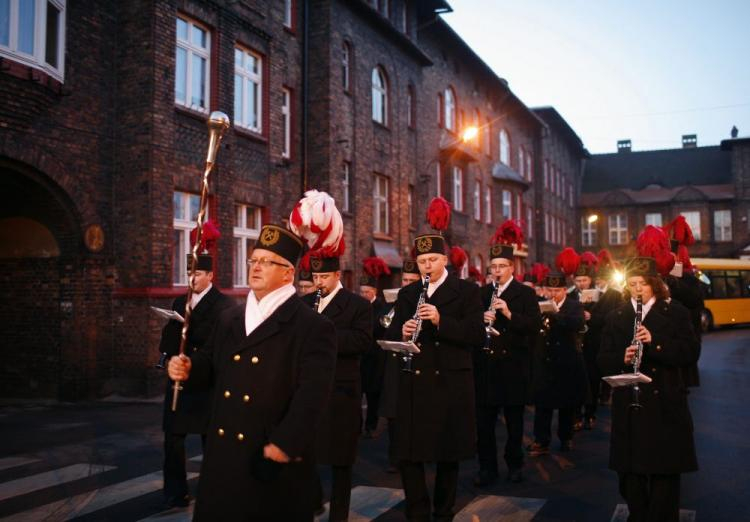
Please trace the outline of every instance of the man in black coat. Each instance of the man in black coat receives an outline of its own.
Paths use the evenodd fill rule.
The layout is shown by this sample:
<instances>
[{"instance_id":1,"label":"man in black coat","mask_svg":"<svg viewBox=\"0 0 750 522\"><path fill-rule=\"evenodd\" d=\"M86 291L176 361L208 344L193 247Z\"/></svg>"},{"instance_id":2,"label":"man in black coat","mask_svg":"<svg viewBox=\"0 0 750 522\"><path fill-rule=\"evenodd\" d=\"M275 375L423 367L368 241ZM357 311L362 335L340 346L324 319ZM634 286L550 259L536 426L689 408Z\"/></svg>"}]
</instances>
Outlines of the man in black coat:
<instances>
[{"instance_id":1,"label":"man in black coat","mask_svg":"<svg viewBox=\"0 0 750 522\"><path fill-rule=\"evenodd\" d=\"M529 448L529 456L536 457L550 452L552 418L554 409L558 409L558 435L562 451L569 451L572 447L573 427L575 408L582 404L587 387L583 358L577 347L577 337L584 324L583 308L580 302L566 295L565 275L558 273L549 273L544 281L545 288L558 308L558 313L545 313L543 320L543 348L544 352L537 389L534 398L535 409L534 430L535 441Z\"/></svg>"},{"instance_id":2,"label":"man in black coat","mask_svg":"<svg viewBox=\"0 0 750 522\"><path fill-rule=\"evenodd\" d=\"M421 281L402 287L395 305L395 314L385 337L395 341L410 341L418 329L418 321L413 318L416 312L422 325L416 341L421 351L412 357L411 372L403 371L399 376L396 418L396 450L406 499L406 515L409 520L430 520L431 510L435 520L452 520L458 477L458 460L474 458L476 446L475 406L472 361L473 348L484 343L483 311L478 287L448 274L444 239L438 235L422 235L415 239L418 266L422 275L431 275L425 302L417 308L424 285ZM437 462L434 496L431 509L429 494L425 483L424 462Z\"/></svg>"},{"instance_id":3,"label":"man in black coat","mask_svg":"<svg viewBox=\"0 0 750 522\"><path fill-rule=\"evenodd\" d=\"M698 360L698 343L692 329L688 311L676 301L668 301L668 294L661 279L657 276L653 258L636 258L630 262L626 291L627 301L608 316L602 335L602 344L598 359L602 371L606 376L634 372L633 361L637 349L634 340L634 330L636 304L635 295L642 298L642 324L635 336L643 345L639 371L651 379L650 383L641 383L637 395L637 407L633 388L629 386L614 388L612 396L612 423L609 467L618 473L620 493L629 505L629 520L640 522L652 521L677 522L679 517L680 473L698 470L693 435L693 424L687 401L687 389L682 369Z\"/></svg>"},{"instance_id":4,"label":"man in black coat","mask_svg":"<svg viewBox=\"0 0 750 522\"><path fill-rule=\"evenodd\" d=\"M205 446L205 436L209 420L211 396L208 390L187 390L179 395L177 411L172 411L173 380L167 379L163 418L164 444L164 496L167 507L187 506L191 500L186 479L185 442L186 434L200 434ZM193 291L191 301L191 314L185 349L188 354L202 350L220 313L235 303L213 286L213 258L206 254L200 254L198 259L193 279ZM183 323L172 318L163 328L159 349L162 356L168 358L178 355L181 342ZM187 296L181 295L175 299L171 306L173 310L184 316Z\"/></svg>"},{"instance_id":5,"label":"man in black coat","mask_svg":"<svg viewBox=\"0 0 750 522\"><path fill-rule=\"evenodd\" d=\"M367 402L367 411L364 426L365 438L372 438L377 431L379 416L379 406L383 385L384 370L386 354L375 341L383 339L385 329L380 320L393 307L378 297L377 280L374 276L365 274L360 279L360 296L371 304L372 310L372 341L369 348L362 356L361 365L362 390Z\"/></svg>"},{"instance_id":6,"label":"man in black coat","mask_svg":"<svg viewBox=\"0 0 750 522\"><path fill-rule=\"evenodd\" d=\"M315 448L317 464L332 465L332 483L329 516L329 521L339 521L348 519L352 481L352 467L356 459L357 444L361 427L361 386L360 361L363 354L369 349L372 342L372 307L366 300L344 288L340 281L341 273L338 257L313 257L310 260L314 283L320 295L316 300L317 292L305 296L304 301L312 308L318 300L316 312L331 320L335 326L337 341L337 354L334 384L330 400L324 412L316 438ZM322 495L318 504L322 504Z\"/></svg>"},{"instance_id":7,"label":"man in black coat","mask_svg":"<svg viewBox=\"0 0 750 522\"><path fill-rule=\"evenodd\" d=\"M170 359L168 370L171 378L182 382L185 389L213 387L215 391L195 510L195 520L257 520L312 521L315 507L316 479L314 460L314 437L331 392L336 362L336 332L330 320L314 312L295 295L294 267L302 247L302 240L284 228L274 225L265 225L249 260L251 289L246 304L230 308L222 313L204 350Z\"/></svg>"},{"instance_id":8,"label":"man in black coat","mask_svg":"<svg viewBox=\"0 0 750 522\"><path fill-rule=\"evenodd\" d=\"M508 480L514 482L522 481L523 453L522 441L523 433L523 415L530 383L531 351L530 339L540 327L540 313L535 291L514 279L513 245L494 244L490 249L490 266L495 282L482 288L481 293L485 321L492 324L499 335L487 334L484 347L474 349L474 370L477 410L478 457L480 469L475 481L476 486L487 486L497 478L498 471L495 427L499 411L502 407L508 436L505 447L504 456L508 469Z\"/></svg>"}]
</instances>

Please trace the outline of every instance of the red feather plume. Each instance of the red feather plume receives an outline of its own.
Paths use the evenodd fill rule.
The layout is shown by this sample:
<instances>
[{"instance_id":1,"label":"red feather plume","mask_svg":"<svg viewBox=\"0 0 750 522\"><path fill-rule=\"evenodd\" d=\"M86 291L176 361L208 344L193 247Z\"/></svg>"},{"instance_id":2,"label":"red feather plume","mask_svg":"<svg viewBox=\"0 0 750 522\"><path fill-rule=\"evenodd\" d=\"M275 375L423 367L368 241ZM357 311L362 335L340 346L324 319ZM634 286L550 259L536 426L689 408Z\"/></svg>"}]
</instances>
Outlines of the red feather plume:
<instances>
[{"instance_id":1,"label":"red feather plume","mask_svg":"<svg viewBox=\"0 0 750 522\"><path fill-rule=\"evenodd\" d=\"M693 266L690 259L686 245L679 245L677 255L677 260L683 264L683 270L692 270Z\"/></svg>"},{"instance_id":2,"label":"red feather plume","mask_svg":"<svg viewBox=\"0 0 750 522\"><path fill-rule=\"evenodd\" d=\"M695 239L690 226L683 215L679 215L664 228L667 237L672 236L680 245L689 246L695 243Z\"/></svg>"},{"instance_id":3,"label":"red feather plume","mask_svg":"<svg viewBox=\"0 0 750 522\"><path fill-rule=\"evenodd\" d=\"M490 245L499 244L511 245L515 244L521 249L524 239L523 229L513 220L508 219L496 229L496 230L490 241Z\"/></svg>"},{"instance_id":4,"label":"red feather plume","mask_svg":"<svg viewBox=\"0 0 750 522\"><path fill-rule=\"evenodd\" d=\"M202 228L201 243L198 249L199 253L205 250L213 250L221 234L215 223L209 219L204 223ZM195 245L198 229L197 225L190 233L190 239L191 247Z\"/></svg>"},{"instance_id":5,"label":"red feather plume","mask_svg":"<svg viewBox=\"0 0 750 522\"><path fill-rule=\"evenodd\" d=\"M377 279L383 274L387 275L391 275L391 271L386 263L382 258L375 256L374 256L363 259L363 266L364 272L373 277Z\"/></svg>"},{"instance_id":6,"label":"red feather plume","mask_svg":"<svg viewBox=\"0 0 750 522\"><path fill-rule=\"evenodd\" d=\"M465 250L458 246L452 246L449 253L449 258L452 265L457 271L460 271L469 258Z\"/></svg>"},{"instance_id":7,"label":"red feather plume","mask_svg":"<svg viewBox=\"0 0 750 522\"><path fill-rule=\"evenodd\" d=\"M550 268L542 263L534 263L531 268L530 272L535 279L538 284L542 284L545 278L550 271Z\"/></svg>"},{"instance_id":8,"label":"red feather plume","mask_svg":"<svg viewBox=\"0 0 750 522\"><path fill-rule=\"evenodd\" d=\"M570 247L567 247L561 251L556 258L555 263L559 270L566 275L571 275L575 273L579 266L581 261L579 256L574 249Z\"/></svg>"},{"instance_id":9,"label":"red feather plume","mask_svg":"<svg viewBox=\"0 0 750 522\"><path fill-rule=\"evenodd\" d=\"M479 282L483 282L484 278L481 272L477 267L473 266L471 266L468 270L468 277L474 279Z\"/></svg>"},{"instance_id":10,"label":"red feather plume","mask_svg":"<svg viewBox=\"0 0 750 522\"><path fill-rule=\"evenodd\" d=\"M610 252L605 249L601 249L597 256L599 266L607 266L614 267L614 260Z\"/></svg>"},{"instance_id":11,"label":"red feather plume","mask_svg":"<svg viewBox=\"0 0 750 522\"><path fill-rule=\"evenodd\" d=\"M305 271L310 272L311 270L310 262L311 252L313 251L308 250L301 258L299 266L301 271Z\"/></svg>"},{"instance_id":12,"label":"red feather plume","mask_svg":"<svg viewBox=\"0 0 750 522\"><path fill-rule=\"evenodd\" d=\"M661 228L651 225L647 225L638 237L636 243L636 247L640 256L655 258L657 270L662 276L666 276L672 269L675 263L673 254L671 254L669 241L667 235Z\"/></svg>"},{"instance_id":13,"label":"red feather plume","mask_svg":"<svg viewBox=\"0 0 750 522\"><path fill-rule=\"evenodd\" d=\"M599 266L599 260L597 256L593 252L589 251L584 251L580 256L580 263L586 265L595 269Z\"/></svg>"},{"instance_id":14,"label":"red feather plume","mask_svg":"<svg viewBox=\"0 0 750 522\"><path fill-rule=\"evenodd\" d=\"M427 210L427 220L432 228L438 231L442 231L447 230L450 222L451 208L450 203L442 197L434 197L430 203Z\"/></svg>"}]
</instances>

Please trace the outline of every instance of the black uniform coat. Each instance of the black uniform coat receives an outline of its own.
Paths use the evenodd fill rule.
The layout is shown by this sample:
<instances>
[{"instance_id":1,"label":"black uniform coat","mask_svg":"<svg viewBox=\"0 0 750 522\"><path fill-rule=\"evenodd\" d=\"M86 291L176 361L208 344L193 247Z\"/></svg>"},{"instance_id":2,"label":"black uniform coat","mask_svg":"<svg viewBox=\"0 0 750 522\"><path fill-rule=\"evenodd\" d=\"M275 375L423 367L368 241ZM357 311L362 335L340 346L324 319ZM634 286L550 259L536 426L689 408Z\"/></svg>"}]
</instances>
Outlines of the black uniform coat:
<instances>
[{"instance_id":1,"label":"black uniform coat","mask_svg":"<svg viewBox=\"0 0 750 522\"><path fill-rule=\"evenodd\" d=\"M440 324L438 329L430 321L423 321L421 333L418 339L421 351L412 361L413 373L399 372L398 397L396 416L395 456L399 459L419 462L442 461L455 461L474 457L476 448L475 406L472 357L473 350L484 343L483 310L478 286L449 275L426 302L437 306L440 316ZM400 289L395 306L395 315L385 337L392 340L402 340L401 326L414 315L423 284L418 281Z\"/></svg>"},{"instance_id":2,"label":"black uniform coat","mask_svg":"<svg viewBox=\"0 0 750 522\"><path fill-rule=\"evenodd\" d=\"M386 329L380 324L381 317L390 311L392 307L378 298L372 304L372 341L367 351L363 354L361 364L362 388L365 393L372 393L377 394L382 392L386 354L379 346L376 341L382 339Z\"/></svg>"},{"instance_id":3,"label":"black uniform coat","mask_svg":"<svg viewBox=\"0 0 750 522\"><path fill-rule=\"evenodd\" d=\"M204 387L213 382L215 391L212 412L195 508L195 520L233 520L253 521L310 519L314 510L317 481L314 463L314 436L331 392L336 362L336 334L332 323L309 308L294 294L251 333L245 335L245 305L237 306L223 312L205 349L193 355L191 375L184 386ZM292 464L278 464L262 457L263 446L274 443L292 459Z\"/></svg>"},{"instance_id":4,"label":"black uniform coat","mask_svg":"<svg viewBox=\"0 0 750 522\"><path fill-rule=\"evenodd\" d=\"M591 317L588 323L588 329L584 337L583 346L583 353L586 364L586 369L589 374L589 380L593 383L593 376L598 380L601 375L597 362L597 358L601 343L601 336L605 324L606 318L610 312L619 307L623 302L622 294L613 288L609 287L592 306L590 311Z\"/></svg>"},{"instance_id":5,"label":"black uniform coat","mask_svg":"<svg viewBox=\"0 0 750 522\"><path fill-rule=\"evenodd\" d=\"M344 288L340 288L321 314L334 323L337 339L337 355L334 385L329 403L325 410L316 436L315 451L317 463L344 466L353 464L356 458L358 440L361 427L362 411L360 361L362 354L368 350L372 341L372 307L366 300ZM314 294L309 294L302 299L311 307L314 302Z\"/></svg>"},{"instance_id":6,"label":"black uniform coat","mask_svg":"<svg viewBox=\"0 0 750 522\"><path fill-rule=\"evenodd\" d=\"M494 326L501 335L490 337L490 352L485 351L482 346L474 349L474 372L477 405L504 406L524 405L527 400L530 382L532 339L540 326L540 312L535 291L513 279L500 296L507 304L511 313L511 321L497 310ZM487 285L481 289L483 309L488 310L494 292L493 285Z\"/></svg>"},{"instance_id":7,"label":"black uniform coat","mask_svg":"<svg viewBox=\"0 0 750 522\"><path fill-rule=\"evenodd\" d=\"M681 278L670 276L666 277L666 282L670 291L670 296L688 309L693 326L693 330L698 342L698 358L700 357L702 341L702 334L701 315L704 309L703 293L701 288L701 284L697 277L689 272L685 272ZM683 370L685 377L685 382L688 387L699 387L700 383L698 366L697 362L687 366Z\"/></svg>"},{"instance_id":8,"label":"black uniform coat","mask_svg":"<svg viewBox=\"0 0 750 522\"><path fill-rule=\"evenodd\" d=\"M550 316L550 329L544 334L540 334L540 342L542 346L542 358L534 399L535 405L547 408L567 408L579 406L584 401L588 385L582 353L577 349L577 338L584 323L583 307L581 303L568 295L558 313Z\"/></svg>"},{"instance_id":9,"label":"black uniform coat","mask_svg":"<svg viewBox=\"0 0 750 522\"><path fill-rule=\"evenodd\" d=\"M642 474L673 474L697 470L697 462L693 437L693 422L688 408L686 388L680 368L695 362L697 358L697 339L693 333L688 311L678 303L658 300L641 323L651 332L652 342L644 346L643 356L640 371L653 379L652 383L640 385L640 402L642 409L634 411L628 407L633 401L632 387L613 388L612 396L612 423L609 467L615 471ZM601 350L597 361L605 375L610 375L633 371L632 365L624 366L624 352L632 342L635 313L631 303L627 302L609 315L603 333Z\"/></svg>"},{"instance_id":10,"label":"black uniform coat","mask_svg":"<svg viewBox=\"0 0 750 522\"><path fill-rule=\"evenodd\" d=\"M397 353L383 351L385 356L384 365L383 383L379 406L379 416L391 419L395 419L396 415L398 400L398 385L403 364L402 357ZM387 314L395 305L395 303L385 310L383 315ZM381 339L386 339L387 332L383 332Z\"/></svg>"},{"instance_id":11,"label":"black uniform coat","mask_svg":"<svg viewBox=\"0 0 750 522\"><path fill-rule=\"evenodd\" d=\"M191 391L187 390L180 392L176 412L172 412L173 382L167 376L163 420L163 431L171 433L192 433L205 434L210 417L211 395L208 389ZM212 286L192 311L187 336L186 353L189 357L193 353L204 348L214 325L223 310L234 305L234 301L220 292L216 287ZM179 354L183 323L171 319L163 329L159 349L161 353L168 353L168 359ZM186 294L175 298L171 309L185 316Z\"/></svg>"}]
</instances>

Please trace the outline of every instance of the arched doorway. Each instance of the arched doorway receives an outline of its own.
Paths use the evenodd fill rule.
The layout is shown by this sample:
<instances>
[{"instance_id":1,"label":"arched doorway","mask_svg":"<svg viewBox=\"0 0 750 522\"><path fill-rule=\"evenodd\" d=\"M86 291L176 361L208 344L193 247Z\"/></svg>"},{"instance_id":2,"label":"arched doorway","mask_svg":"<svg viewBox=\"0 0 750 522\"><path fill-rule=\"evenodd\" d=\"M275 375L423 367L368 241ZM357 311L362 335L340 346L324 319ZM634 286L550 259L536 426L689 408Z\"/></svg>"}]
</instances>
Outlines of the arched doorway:
<instances>
[{"instance_id":1,"label":"arched doorway","mask_svg":"<svg viewBox=\"0 0 750 522\"><path fill-rule=\"evenodd\" d=\"M58 398L63 370L63 350L66 345L66 335L63 327L70 310L71 281L65 274L66 267L75 266L80 235L72 203L64 192L47 178L31 169L0 157L0 191L4 196L4 203L0 208L0 338L2 343L0 373L0 397L41 397Z\"/></svg>"}]
</instances>

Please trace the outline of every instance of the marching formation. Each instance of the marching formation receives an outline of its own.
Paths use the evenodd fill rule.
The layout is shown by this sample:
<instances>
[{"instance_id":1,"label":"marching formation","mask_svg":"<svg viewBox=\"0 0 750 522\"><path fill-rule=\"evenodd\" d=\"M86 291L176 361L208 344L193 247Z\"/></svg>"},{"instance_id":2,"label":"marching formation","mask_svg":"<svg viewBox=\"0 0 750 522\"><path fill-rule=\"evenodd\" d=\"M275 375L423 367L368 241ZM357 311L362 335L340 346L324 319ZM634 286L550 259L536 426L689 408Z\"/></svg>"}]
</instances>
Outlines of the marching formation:
<instances>
[{"instance_id":1,"label":"marching formation","mask_svg":"<svg viewBox=\"0 0 750 522\"><path fill-rule=\"evenodd\" d=\"M687 388L698 385L700 289L686 252L693 235L682 217L665 227L646 226L636 242L632 259L613 260L607 251L578 253L570 247L560 252L553 267L536 264L527 269L516 254L525 242L521 228L511 220L500 225L488 246L486 277L465 267L467 256L458 245L449 245L450 204L438 197L429 204L427 219L433 231L415 236L411 258L396 268L375 257L363 259L364 274L355 290L343 287L339 259L345 250L342 219L331 196L311 189L291 212L288 227L266 224L248 260L250 290L245 303L235 306L213 286L211 256L201 256L191 274L193 320L188 327L186 352L179 353L181 323L174 318L164 327L161 346L169 375L164 417L165 447L164 492L168 506L187 505L191 500L185 477L184 438L190 432L203 436L204 454L195 507L195 520L313 520L325 497L318 473L321 466L331 466L330 520L347 520L359 438L379 434L379 420L387 427L389 472L400 474L408 520L452 520L461 460L479 459L475 486L488 487L503 475L512 483L523 482L525 461L557 451L571 451L577 430L596 430L597 408L611 402L612 420L610 462L633 521L678 521L681 474L698 469ZM502 412L507 436L500 467L496 436L497 420ZM523 447L524 415L533 406L533 443ZM437 465L433 491L425 481L425 462ZM169 408L174 383L182 390L176 412ZM174 301L174 311L186 309L185 297ZM553 443L553 419L557 410L557 442ZM400 288L384 288L386 281L400 281Z\"/></svg>"}]
</instances>

